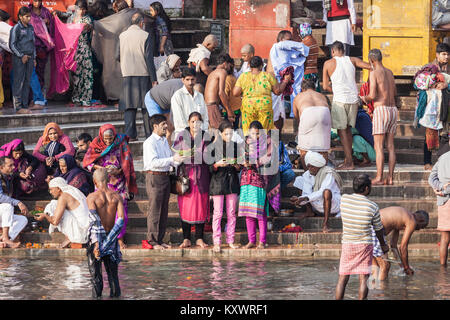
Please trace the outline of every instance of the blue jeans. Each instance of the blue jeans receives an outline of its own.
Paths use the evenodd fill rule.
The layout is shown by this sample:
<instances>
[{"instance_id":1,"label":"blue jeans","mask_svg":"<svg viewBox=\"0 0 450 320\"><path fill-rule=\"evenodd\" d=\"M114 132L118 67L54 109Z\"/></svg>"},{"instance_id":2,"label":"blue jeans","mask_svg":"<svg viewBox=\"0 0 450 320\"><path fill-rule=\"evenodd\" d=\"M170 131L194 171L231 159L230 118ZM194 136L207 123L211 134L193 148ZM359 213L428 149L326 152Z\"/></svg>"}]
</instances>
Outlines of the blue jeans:
<instances>
[{"instance_id":1,"label":"blue jeans","mask_svg":"<svg viewBox=\"0 0 450 320\"><path fill-rule=\"evenodd\" d=\"M150 117L156 114L165 114L170 112L170 110L164 110L151 98L150 91L145 95L144 102L148 112L149 117Z\"/></svg>"}]
</instances>

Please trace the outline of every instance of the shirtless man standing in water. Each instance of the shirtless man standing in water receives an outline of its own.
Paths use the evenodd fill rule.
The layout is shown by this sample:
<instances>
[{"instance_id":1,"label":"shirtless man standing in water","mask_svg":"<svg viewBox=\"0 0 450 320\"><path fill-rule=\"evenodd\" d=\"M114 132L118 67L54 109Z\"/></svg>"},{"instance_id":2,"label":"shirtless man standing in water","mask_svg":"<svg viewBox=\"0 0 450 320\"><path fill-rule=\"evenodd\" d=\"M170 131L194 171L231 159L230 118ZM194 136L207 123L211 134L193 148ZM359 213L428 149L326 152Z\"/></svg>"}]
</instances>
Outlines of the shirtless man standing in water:
<instances>
[{"instance_id":1,"label":"shirtless man standing in water","mask_svg":"<svg viewBox=\"0 0 450 320\"><path fill-rule=\"evenodd\" d=\"M220 109L220 105L224 108L227 113L229 122L234 122L234 115L229 104L229 99L225 92L226 78L233 65L233 60L227 53L218 58L218 65L216 69L209 74L206 84L204 94L209 120L210 128L217 129L222 121L223 120L222 113Z\"/></svg>"},{"instance_id":2,"label":"shirtless man standing in water","mask_svg":"<svg viewBox=\"0 0 450 320\"><path fill-rule=\"evenodd\" d=\"M90 212L90 221L88 245L87 253L88 257L89 270L91 274L91 281L93 285L93 297L97 298L101 296L103 287L102 274L102 262L103 260L108 277L111 297L119 297L121 293L118 277L118 265L121 259L121 253L117 238L124 224L124 208L122 199L119 194L110 190L107 186L108 174L106 168L98 168L93 175L93 179L97 190L86 198Z\"/></svg>"},{"instance_id":3,"label":"shirtless man standing in water","mask_svg":"<svg viewBox=\"0 0 450 320\"><path fill-rule=\"evenodd\" d=\"M395 98L397 94L395 80L392 71L384 67L382 63L382 52L378 49L372 49L369 53L369 61L372 66L373 70L370 74L369 80L370 84L370 93L365 96L359 96L366 105L372 101L374 102L373 122L374 147L376 154L376 159L377 173L375 179L372 180L372 185L379 185L384 184L389 185L393 185L393 177L396 160L394 145L394 139L396 132L398 116L398 111ZM389 171L387 179L383 180L384 154L383 148L385 137L389 158Z\"/></svg>"}]
</instances>

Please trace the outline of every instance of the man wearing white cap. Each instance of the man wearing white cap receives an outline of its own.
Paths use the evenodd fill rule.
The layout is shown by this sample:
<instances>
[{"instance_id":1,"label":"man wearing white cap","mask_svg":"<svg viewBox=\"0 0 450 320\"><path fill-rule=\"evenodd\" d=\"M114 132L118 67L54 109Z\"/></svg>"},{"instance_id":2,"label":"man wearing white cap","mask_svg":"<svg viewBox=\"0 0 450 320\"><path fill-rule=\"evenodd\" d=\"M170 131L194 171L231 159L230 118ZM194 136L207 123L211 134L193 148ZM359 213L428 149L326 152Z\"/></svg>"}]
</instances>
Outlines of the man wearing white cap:
<instances>
[{"instance_id":1,"label":"man wearing white cap","mask_svg":"<svg viewBox=\"0 0 450 320\"><path fill-rule=\"evenodd\" d=\"M292 197L290 200L298 206L306 205L306 212L305 217L310 217L315 215L324 216L323 229L324 233L329 232L328 221L329 216L336 216L340 211L340 202L341 196L342 180L338 173L332 168L326 165L326 160L322 155L316 152L308 151L305 157L305 162L308 170L301 176L295 179L293 186L301 190L300 197Z\"/></svg>"},{"instance_id":2,"label":"man wearing white cap","mask_svg":"<svg viewBox=\"0 0 450 320\"><path fill-rule=\"evenodd\" d=\"M46 206L43 214L36 214L35 219L39 221L47 220L50 224L49 233L53 233L56 228L66 236L65 240L61 245L62 248L68 247L72 243L85 244L88 239L89 217L89 210L86 198L82 192L76 188L67 184L63 178L58 177L51 180L49 184L49 193L57 200L53 200Z\"/></svg>"}]
</instances>

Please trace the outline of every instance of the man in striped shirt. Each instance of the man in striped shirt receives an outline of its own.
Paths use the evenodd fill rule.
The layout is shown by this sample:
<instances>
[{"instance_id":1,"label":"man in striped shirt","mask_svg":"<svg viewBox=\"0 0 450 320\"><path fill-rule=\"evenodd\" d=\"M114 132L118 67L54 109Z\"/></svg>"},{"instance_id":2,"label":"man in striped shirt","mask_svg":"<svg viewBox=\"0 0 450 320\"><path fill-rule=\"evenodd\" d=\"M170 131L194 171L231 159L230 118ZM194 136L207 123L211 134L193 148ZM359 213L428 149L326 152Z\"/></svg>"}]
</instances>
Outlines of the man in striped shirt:
<instances>
[{"instance_id":1,"label":"man in striped shirt","mask_svg":"<svg viewBox=\"0 0 450 320\"><path fill-rule=\"evenodd\" d=\"M381 245L381 249L385 255L390 249L385 242L384 237L384 230L380 217L378 205L367 198L371 190L371 180L367 174L361 174L354 178L353 185L354 193L350 195L346 194L341 197L341 204L340 208L343 227L342 245L339 272L339 278L336 290L336 299L339 300L343 299L345 291L350 275L358 273L360 282L359 289L359 300L367 299L368 290L367 283L371 270L373 250L372 233L372 226Z\"/></svg>"}]
</instances>

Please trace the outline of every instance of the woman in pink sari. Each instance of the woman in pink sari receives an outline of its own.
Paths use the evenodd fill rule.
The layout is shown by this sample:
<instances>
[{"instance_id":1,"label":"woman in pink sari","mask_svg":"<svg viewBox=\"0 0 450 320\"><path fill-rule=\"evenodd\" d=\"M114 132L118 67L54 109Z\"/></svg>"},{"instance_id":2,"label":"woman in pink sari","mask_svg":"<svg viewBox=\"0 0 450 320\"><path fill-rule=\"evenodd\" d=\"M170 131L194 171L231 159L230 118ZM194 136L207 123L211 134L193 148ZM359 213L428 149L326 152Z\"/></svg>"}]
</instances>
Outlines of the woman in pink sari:
<instances>
[{"instance_id":1,"label":"woman in pink sari","mask_svg":"<svg viewBox=\"0 0 450 320\"><path fill-rule=\"evenodd\" d=\"M189 126L179 133L174 143L173 149L179 151L183 150L183 156L191 157L183 163L177 170L183 172L189 177L190 183L190 189L188 193L178 197L178 205L182 222L183 236L184 240L180 247L185 248L191 246L191 226L195 224L195 235L196 245L206 249L207 245L203 239L203 234L205 222L209 219L209 193L210 177L209 166L204 162L203 155L204 151L208 144L205 140L206 132L201 130L202 118L201 114L197 112L193 112L189 115L188 122Z\"/></svg>"},{"instance_id":2,"label":"woman in pink sari","mask_svg":"<svg viewBox=\"0 0 450 320\"><path fill-rule=\"evenodd\" d=\"M47 185L45 180L46 176L46 170L43 164L36 158L26 152L23 141L19 139L16 139L0 147L0 157L5 156L12 158L15 166L14 173L17 183L15 190L15 196L18 197L24 194L30 194L36 191L46 189Z\"/></svg>"}]
</instances>

